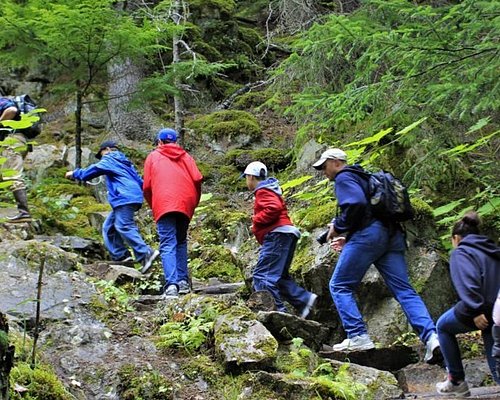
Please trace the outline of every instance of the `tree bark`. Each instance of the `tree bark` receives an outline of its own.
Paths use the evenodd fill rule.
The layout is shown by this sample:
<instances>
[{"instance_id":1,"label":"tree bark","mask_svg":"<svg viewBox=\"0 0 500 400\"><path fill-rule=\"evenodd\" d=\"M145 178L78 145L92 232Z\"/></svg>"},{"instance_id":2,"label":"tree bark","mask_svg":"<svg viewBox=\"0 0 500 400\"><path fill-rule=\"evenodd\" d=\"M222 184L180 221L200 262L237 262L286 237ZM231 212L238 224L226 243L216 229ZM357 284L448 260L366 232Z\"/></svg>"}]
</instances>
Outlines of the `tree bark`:
<instances>
[{"instance_id":1,"label":"tree bark","mask_svg":"<svg viewBox=\"0 0 500 400\"><path fill-rule=\"evenodd\" d=\"M174 96L174 108L175 128L179 136L179 143L181 146L183 142L184 116L185 112L182 99L182 83L179 77L175 73L174 84L177 90L176 94ZM174 72L175 70L175 65L181 61L179 49L179 42L181 38L176 32L173 36L173 46L172 50L173 54L173 58L172 62L174 66ZM181 24L183 19L182 10L182 0L175 0L173 10L172 18L177 25Z\"/></svg>"},{"instance_id":2,"label":"tree bark","mask_svg":"<svg viewBox=\"0 0 500 400\"><path fill-rule=\"evenodd\" d=\"M82 91L78 88L76 95L75 123L76 127L75 132L75 168L81 168L82 154L82 100L83 96Z\"/></svg>"}]
</instances>

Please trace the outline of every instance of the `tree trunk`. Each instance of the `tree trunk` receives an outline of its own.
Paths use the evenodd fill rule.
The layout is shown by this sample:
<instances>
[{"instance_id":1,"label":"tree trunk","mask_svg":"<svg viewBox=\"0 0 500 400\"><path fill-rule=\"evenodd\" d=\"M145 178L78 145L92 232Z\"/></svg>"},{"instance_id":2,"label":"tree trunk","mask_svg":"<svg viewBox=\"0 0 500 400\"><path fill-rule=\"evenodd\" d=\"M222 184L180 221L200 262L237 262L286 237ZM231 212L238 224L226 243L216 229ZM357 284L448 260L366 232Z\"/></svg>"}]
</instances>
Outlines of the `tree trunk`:
<instances>
[{"instance_id":1,"label":"tree trunk","mask_svg":"<svg viewBox=\"0 0 500 400\"><path fill-rule=\"evenodd\" d=\"M9 377L10 371L13 365L14 355L14 346L9 346L8 335L8 324L5 315L0 312L0 400L9 400Z\"/></svg>"},{"instance_id":2,"label":"tree trunk","mask_svg":"<svg viewBox=\"0 0 500 400\"><path fill-rule=\"evenodd\" d=\"M125 60L109 65L108 70L109 79L108 90L109 101L108 104L108 112L110 120L110 130L114 131L115 136L120 137L122 134L126 139L137 140L152 139L159 128L160 124L150 109L144 106L129 107L134 94L138 91L138 85L143 76L142 67L128 59Z\"/></svg>"},{"instance_id":3,"label":"tree trunk","mask_svg":"<svg viewBox=\"0 0 500 400\"><path fill-rule=\"evenodd\" d=\"M174 106L175 128L179 136L179 143L181 146L183 142L184 118L185 112L182 99L182 83L175 73L175 64L180 62L179 42L180 38L176 32L173 36L173 46L172 51L173 55L174 75L174 84L177 90L176 94L174 96ZM175 0L174 2L172 18L177 25L181 24L183 19L182 10L182 0Z\"/></svg>"},{"instance_id":4,"label":"tree trunk","mask_svg":"<svg viewBox=\"0 0 500 400\"><path fill-rule=\"evenodd\" d=\"M75 168L81 168L82 148L82 117L81 119L82 113L82 93L80 89L77 90L76 99L75 122L76 126L75 135Z\"/></svg>"}]
</instances>

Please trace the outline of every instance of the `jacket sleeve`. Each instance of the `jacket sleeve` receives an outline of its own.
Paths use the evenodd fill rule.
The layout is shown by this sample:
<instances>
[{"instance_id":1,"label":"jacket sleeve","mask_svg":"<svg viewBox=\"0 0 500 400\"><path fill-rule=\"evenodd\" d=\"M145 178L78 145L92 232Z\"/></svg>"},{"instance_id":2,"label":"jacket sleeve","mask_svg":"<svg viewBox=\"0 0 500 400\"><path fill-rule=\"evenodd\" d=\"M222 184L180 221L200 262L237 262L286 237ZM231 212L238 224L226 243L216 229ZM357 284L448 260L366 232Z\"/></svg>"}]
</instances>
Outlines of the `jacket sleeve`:
<instances>
[{"instance_id":1,"label":"jacket sleeve","mask_svg":"<svg viewBox=\"0 0 500 400\"><path fill-rule=\"evenodd\" d=\"M146 158L144 166L143 188L143 195L150 207L152 207L152 198L151 177L151 155Z\"/></svg>"},{"instance_id":2,"label":"jacket sleeve","mask_svg":"<svg viewBox=\"0 0 500 400\"><path fill-rule=\"evenodd\" d=\"M339 216L335 218L334 225L335 231L338 233L342 233L355 230L364 220L366 213L367 201L365 193L358 180L350 173L340 173L335 181L335 191L338 205L340 208L341 212Z\"/></svg>"},{"instance_id":3,"label":"jacket sleeve","mask_svg":"<svg viewBox=\"0 0 500 400\"><path fill-rule=\"evenodd\" d=\"M79 181L87 181L99 176L104 175L109 175L110 171L108 163L104 161L99 162L91 165L84 169L78 168L73 171L73 178Z\"/></svg>"},{"instance_id":4,"label":"jacket sleeve","mask_svg":"<svg viewBox=\"0 0 500 400\"><path fill-rule=\"evenodd\" d=\"M481 290L481 272L473 257L458 246L451 254L450 263L450 272L453 284L460 300L455 306L455 314L459 320L470 323L471 319L485 312L484 308L484 299Z\"/></svg>"},{"instance_id":5,"label":"jacket sleeve","mask_svg":"<svg viewBox=\"0 0 500 400\"><path fill-rule=\"evenodd\" d=\"M265 189L260 189L255 192L255 201L256 207L259 211L254 213L252 221L254 225L266 226L272 224L278 220L280 216L282 205L279 198L277 194L269 190Z\"/></svg>"}]
</instances>

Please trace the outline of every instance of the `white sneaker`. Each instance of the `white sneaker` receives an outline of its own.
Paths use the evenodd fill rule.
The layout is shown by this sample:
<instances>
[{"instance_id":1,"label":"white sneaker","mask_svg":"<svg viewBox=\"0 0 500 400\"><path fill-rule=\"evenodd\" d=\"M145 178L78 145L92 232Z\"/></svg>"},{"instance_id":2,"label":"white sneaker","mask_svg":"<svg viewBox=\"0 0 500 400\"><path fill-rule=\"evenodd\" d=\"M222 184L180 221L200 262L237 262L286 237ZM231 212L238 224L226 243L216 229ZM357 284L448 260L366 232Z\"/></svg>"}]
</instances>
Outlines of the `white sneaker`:
<instances>
[{"instance_id":1,"label":"white sneaker","mask_svg":"<svg viewBox=\"0 0 500 400\"><path fill-rule=\"evenodd\" d=\"M333 346L333 351L357 351L374 349L375 347L374 343L373 343L368 334L364 334L346 339L342 342Z\"/></svg>"},{"instance_id":2,"label":"white sneaker","mask_svg":"<svg viewBox=\"0 0 500 400\"><path fill-rule=\"evenodd\" d=\"M316 294L312 293L311 294L307 303L302 310L300 316L301 318L306 319L309 314L314 307L316 303L318 297Z\"/></svg>"},{"instance_id":3,"label":"white sneaker","mask_svg":"<svg viewBox=\"0 0 500 400\"><path fill-rule=\"evenodd\" d=\"M179 296L178 289L176 285L172 284L173 285L169 285L165 290L163 294L163 298L165 299L169 299L178 298Z\"/></svg>"},{"instance_id":4,"label":"white sneaker","mask_svg":"<svg viewBox=\"0 0 500 400\"><path fill-rule=\"evenodd\" d=\"M448 378L444 381L436 384L436 389L439 395L445 395L449 397L457 397L462 398L469 397L471 394L466 381L464 381L457 385L454 385Z\"/></svg>"},{"instance_id":5,"label":"white sneaker","mask_svg":"<svg viewBox=\"0 0 500 400\"><path fill-rule=\"evenodd\" d=\"M181 294L181 295L190 293L191 290L188 282L184 280L182 280L178 282L178 293Z\"/></svg>"},{"instance_id":6,"label":"white sneaker","mask_svg":"<svg viewBox=\"0 0 500 400\"><path fill-rule=\"evenodd\" d=\"M438 335L436 333L432 333L426 343L426 353L424 357L424 361L429 364L435 364L442 361L442 355L440 349L440 344L438 339Z\"/></svg>"},{"instance_id":7,"label":"white sneaker","mask_svg":"<svg viewBox=\"0 0 500 400\"><path fill-rule=\"evenodd\" d=\"M142 274L146 274L148 272L152 265L155 259L159 256L160 252L158 250L154 250L146 256L146 257L142 262L142 267L140 271Z\"/></svg>"}]
</instances>

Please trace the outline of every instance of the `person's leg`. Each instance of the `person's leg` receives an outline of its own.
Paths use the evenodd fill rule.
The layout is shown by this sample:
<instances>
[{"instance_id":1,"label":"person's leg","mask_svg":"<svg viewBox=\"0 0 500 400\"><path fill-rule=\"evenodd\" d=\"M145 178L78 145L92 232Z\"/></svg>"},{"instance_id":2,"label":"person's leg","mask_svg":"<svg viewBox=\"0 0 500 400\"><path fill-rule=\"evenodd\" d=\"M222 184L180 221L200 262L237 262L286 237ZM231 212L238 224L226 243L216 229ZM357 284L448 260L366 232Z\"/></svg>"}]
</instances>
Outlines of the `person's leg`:
<instances>
[{"instance_id":1,"label":"person's leg","mask_svg":"<svg viewBox=\"0 0 500 400\"><path fill-rule=\"evenodd\" d=\"M465 379L465 374L461 358L459 346L456 338L456 334L469 332L474 330L474 329L462 323L456 317L453 308L451 308L439 317L436 327L442 354L444 358L445 364L452 381L459 383Z\"/></svg>"},{"instance_id":2,"label":"person's leg","mask_svg":"<svg viewBox=\"0 0 500 400\"><path fill-rule=\"evenodd\" d=\"M103 223L102 232L104 244L111 256L111 259L115 261L122 260L130 256L130 253L125 244L121 236L118 232L115 227L115 211L113 210L108 216Z\"/></svg>"},{"instance_id":3,"label":"person's leg","mask_svg":"<svg viewBox=\"0 0 500 400\"><path fill-rule=\"evenodd\" d=\"M500 376L498 376L496 366L496 359L493 354L494 340L492 332L492 327L489 327L488 329L481 331L486 355L488 364L494 381L498 384L500 384Z\"/></svg>"},{"instance_id":4,"label":"person's leg","mask_svg":"<svg viewBox=\"0 0 500 400\"><path fill-rule=\"evenodd\" d=\"M178 282L182 281L189 282L189 276L187 258L188 260L187 247L187 234L189 223L189 219L184 215L179 213L176 217L177 240L176 255L176 263L178 278Z\"/></svg>"},{"instance_id":5,"label":"person's leg","mask_svg":"<svg viewBox=\"0 0 500 400\"><path fill-rule=\"evenodd\" d=\"M253 286L256 291L266 290L272 294L278 311L288 312L282 301L279 292L278 283L281 278L285 266L286 258L283 253L288 249L289 241L285 234L279 233L268 233L265 237L264 241L260 249L258 261L253 271Z\"/></svg>"},{"instance_id":6,"label":"person's leg","mask_svg":"<svg viewBox=\"0 0 500 400\"><path fill-rule=\"evenodd\" d=\"M134 220L134 215L141 205L135 204L127 204L125 205L119 206L114 209L115 215L115 221L114 225L117 231L125 243L127 243L133 250L136 261L141 262L153 251L144 241Z\"/></svg>"},{"instance_id":7,"label":"person's leg","mask_svg":"<svg viewBox=\"0 0 500 400\"><path fill-rule=\"evenodd\" d=\"M176 264L177 231L176 226L176 218L170 214L166 214L157 221L157 229L160 241L160 249L165 279L165 285L166 289L170 285L178 285L178 276Z\"/></svg>"},{"instance_id":8,"label":"person's leg","mask_svg":"<svg viewBox=\"0 0 500 400\"><path fill-rule=\"evenodd\" d=\"M381 223L376 222L371 225L355 233L345 245L341 252L336 266L329 284L330 291L337 310L341 319L342 324L347 334L348 338L366 334L367 330L361 314L356 303L354 292L368 269L373 262L381 257L387 247L388 234Z\"/></svg>"},{"instance_id":9,"label":"person's leg","mask_svg":"<svg viewBox=\"0 0 500 400\"><path fill-rule=\"evenodd\" d=\"M406 316L413 328L417 331L422 342L425 344L432 334L436 332L435 326L427 309L421 298L410 284L404 254L405 249L404 238L401 232L398 231L391 236L388 250L380 259L375 262L375 265L381 274L385 282L392 293L401 306Z\"/></svg>"},{"instance_id":10,"label":"person's leg","mask_svg":"<svg viewBox=\"0 0 500 400\"><path fill-rule=\"evenodd\" d=\"M292 278L289 273L289 269L293 259L296 246L298 240L296 236L290 233L281 233L285 235L287 240L284 243L283 252L284 250L285 261L282 275L278 282L278 287L280 295L284 297L288 302L298 310L302 310L308 302L312 294L297 284Z\"/></svg>"}]
</instances>

